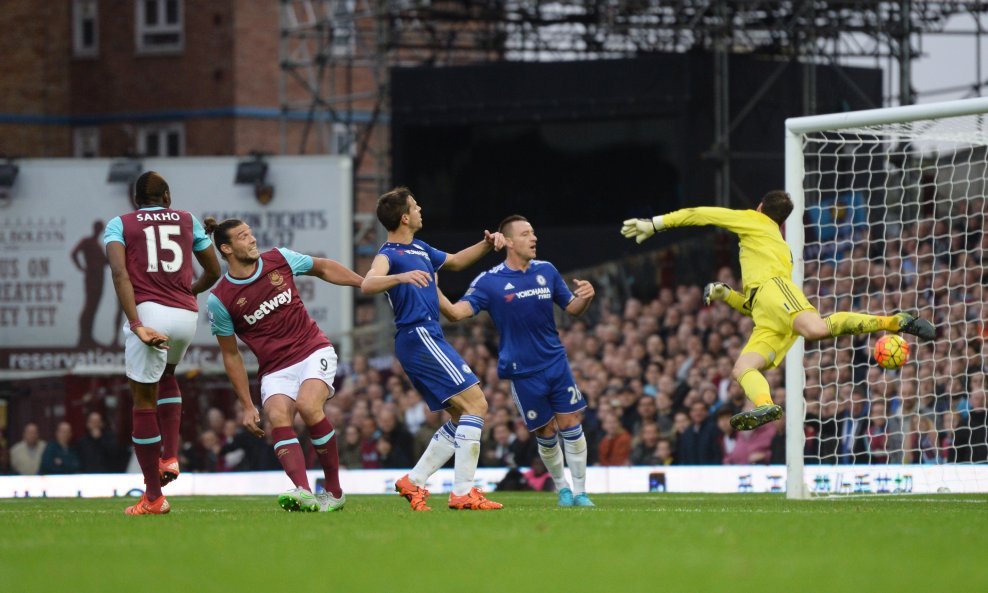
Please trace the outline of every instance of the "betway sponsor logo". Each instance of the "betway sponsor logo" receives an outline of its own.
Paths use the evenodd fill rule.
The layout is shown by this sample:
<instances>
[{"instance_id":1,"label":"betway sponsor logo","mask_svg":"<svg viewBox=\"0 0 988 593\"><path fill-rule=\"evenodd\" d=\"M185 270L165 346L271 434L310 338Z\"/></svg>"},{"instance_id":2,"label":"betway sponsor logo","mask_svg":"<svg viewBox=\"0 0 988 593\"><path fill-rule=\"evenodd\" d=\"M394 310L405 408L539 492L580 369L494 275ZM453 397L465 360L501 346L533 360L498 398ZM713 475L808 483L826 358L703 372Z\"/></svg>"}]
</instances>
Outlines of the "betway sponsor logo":
<instances>
[{"instance_id":1,"label":"betway sponsor logo","mask_svg":"<svg viewBox=\"0 0 988 593\"><path fill-rule=\"evenodd\" d=\"M506 302L510 302L516 298L521 299L536 296L539 300L547 299L551 299L551 289L548 287L541 287L539 288L531 289L505 295Z\"/></svg>"},{"instance_id":2,"label":"betway sponsor logo","mask_svg":"<svg viewBox=\"0 0 988 593\"><path fill-rule=\"evenodd\" d=\"M249 325L253 325L275 310L282 305L290 303L293 290L289 289L278 294L271 299L264 301L253 314L244 315L245 320Z\"/></svg>"}]
</instances>

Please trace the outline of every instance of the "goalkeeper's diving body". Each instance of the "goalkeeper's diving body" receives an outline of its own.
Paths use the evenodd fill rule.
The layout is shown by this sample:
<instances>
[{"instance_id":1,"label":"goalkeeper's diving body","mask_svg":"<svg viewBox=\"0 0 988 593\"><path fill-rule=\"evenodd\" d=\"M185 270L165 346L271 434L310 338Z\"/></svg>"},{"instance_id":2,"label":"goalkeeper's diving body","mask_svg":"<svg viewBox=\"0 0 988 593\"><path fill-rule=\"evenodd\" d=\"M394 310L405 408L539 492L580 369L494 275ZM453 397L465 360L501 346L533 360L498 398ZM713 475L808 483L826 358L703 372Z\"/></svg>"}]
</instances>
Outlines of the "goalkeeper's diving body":
<instances>
[{"instance_id":1,"label":"goalkeeper's diving body","mask_svg":"<svg viewBox=\"0 0 988 593\"><path fill-rule=\"evenodd\" d=\"M779 229L793 210L792 200L785 191L775 190L767 193L755 210L738 210L714 207L687 208L651 218L624 220L622 234L641 243L656 232L675 227L714 225L737 234L740 240L739 254L742 277L742 293L722 283L710 283L704 289L704 302L709 305L717 299L754 320L754 329L733 367L732 376L740 385L755 407L731 417L731 425L737 430L751 430L780 417L783 412L771 399L769 384L761 372L779 366L796 339L801 336L808 340L820 340L833 337L887 331L907 333L928 340L935 338L935 328L930 322L906 312L897 312L889 317L850 312L837 312L824 319L792 280L792 255Z\"/></svg>"}]
</instances>

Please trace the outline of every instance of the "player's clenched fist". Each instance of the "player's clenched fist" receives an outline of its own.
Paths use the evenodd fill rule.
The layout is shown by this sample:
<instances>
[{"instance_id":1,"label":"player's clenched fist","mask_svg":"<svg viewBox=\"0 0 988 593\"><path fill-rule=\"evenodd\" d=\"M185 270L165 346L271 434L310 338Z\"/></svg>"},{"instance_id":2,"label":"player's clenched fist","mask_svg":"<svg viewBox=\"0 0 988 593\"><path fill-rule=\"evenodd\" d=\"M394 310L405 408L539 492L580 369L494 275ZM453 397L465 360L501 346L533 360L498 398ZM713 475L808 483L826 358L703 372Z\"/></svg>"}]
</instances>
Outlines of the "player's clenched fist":
<instances>
[{"instance_id":1,"label":"player's clenched fist","mask_svg":"<svg viewBox=\"0 0 988 593\"><path fill-rule=\"evenodd\" d=\"M725 301L730 293L731 289L727 284L720 282L706 284L704 291L704 303L709 306L714 301Z\"/></svg>"}]
</instances>

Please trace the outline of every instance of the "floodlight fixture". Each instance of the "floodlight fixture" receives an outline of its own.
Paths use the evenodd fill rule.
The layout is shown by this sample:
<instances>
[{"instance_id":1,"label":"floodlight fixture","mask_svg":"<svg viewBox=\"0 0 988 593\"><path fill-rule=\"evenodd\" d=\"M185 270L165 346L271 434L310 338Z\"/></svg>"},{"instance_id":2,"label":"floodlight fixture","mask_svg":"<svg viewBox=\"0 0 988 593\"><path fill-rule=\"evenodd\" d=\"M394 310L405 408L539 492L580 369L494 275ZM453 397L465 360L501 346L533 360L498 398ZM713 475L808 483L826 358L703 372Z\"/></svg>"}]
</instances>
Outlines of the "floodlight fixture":
<instances>
[{"instance_id":1,"label":"floodlight fixture","mask_svg":"<svg viewBox=\"0 0 988 593\"><path fill-rule=\"evenodd\" d=\"M5 163L0 163L0 188L9 190L13 185L19 172L19 167L8 159Z\"/></svg>"},{"instance_id":2,"label":"floodlight fixture","mask_svg":"<svg viewBox=\"0 0 988 593\"><path fill-rule=\"evenodd\" d=\"M264 154L259 152L252 152L249 160L238 162L234 184L239 184L259 186L264 185L268 170L268 165L264 159Z\"/></svg>"},{"instance_id":3,"label":"floodlight fixture","mask_svg":"<svg viewBox=\"0 0 988 593\"><path fill-rule=\"evenodd\" d=\"M135 182L142 172L142 164L139 160L131 159L115 161L110 165L107 179L107 183L122 183L131 184Z\"/></svg>"}]
</instances>

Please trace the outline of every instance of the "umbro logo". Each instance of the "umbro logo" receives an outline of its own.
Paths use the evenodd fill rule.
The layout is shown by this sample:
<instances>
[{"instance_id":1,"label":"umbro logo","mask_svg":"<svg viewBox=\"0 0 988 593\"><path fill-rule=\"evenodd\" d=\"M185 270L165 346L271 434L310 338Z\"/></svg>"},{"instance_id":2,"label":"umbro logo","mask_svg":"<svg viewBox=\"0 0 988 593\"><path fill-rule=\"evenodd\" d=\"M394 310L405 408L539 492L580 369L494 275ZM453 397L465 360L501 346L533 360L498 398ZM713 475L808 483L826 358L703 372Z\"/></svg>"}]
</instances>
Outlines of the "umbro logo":
<instances>
[{"instance_id":1,"label":"umbro logo","mask_svg":"<svg viewBox=\"0 0 988 593\"><path fill-rule=\"evenodd\" d=\"M514 285L509 282L504 286L504 290L511 290L515 288Z\"/></svg>"}]
</instances>

